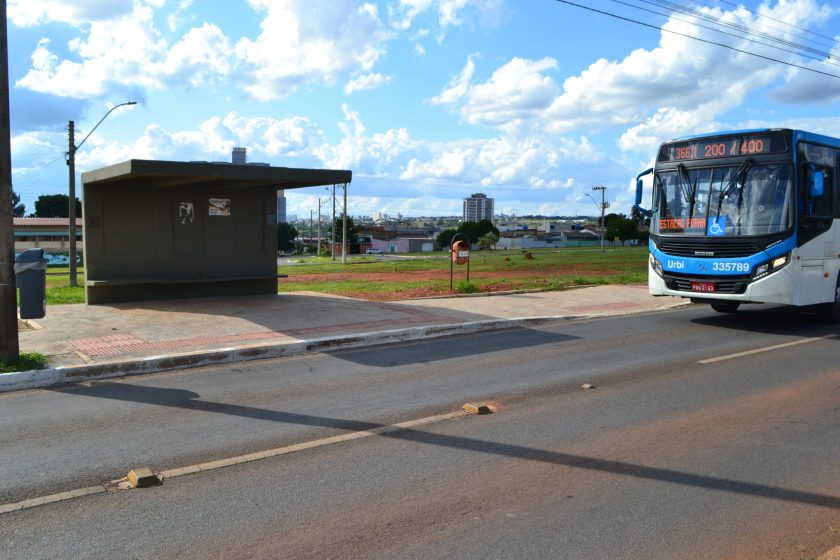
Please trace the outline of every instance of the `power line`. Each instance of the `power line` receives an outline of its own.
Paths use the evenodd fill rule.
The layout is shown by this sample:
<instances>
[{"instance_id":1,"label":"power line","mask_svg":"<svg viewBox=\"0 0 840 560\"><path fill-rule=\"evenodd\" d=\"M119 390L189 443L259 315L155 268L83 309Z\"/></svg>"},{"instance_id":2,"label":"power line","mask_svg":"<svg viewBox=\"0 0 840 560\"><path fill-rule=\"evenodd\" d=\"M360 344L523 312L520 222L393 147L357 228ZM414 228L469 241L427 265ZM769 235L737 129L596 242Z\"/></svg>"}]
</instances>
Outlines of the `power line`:
<instances>
[{"instance_id":1,"label":"power line","mask_svg":"<svg viewBox=\"0 0 840 560\"><path fill-rule=\"evenodd\" d=\"M566 0L555 0L558 2L617 19L625 21L664 32L680 36L701 42L725 48L737 52L770 61L775 62L811 72L840 79L840 75L834 74L795 64L771 57L751 52L728 45L663 28L659 26L649 24L613 13L588 7Z\"/></svg>"},{"instance_id":2,"label":"power line","mask_svg":"<svg viewBox=\"0 0 840 560\"><path fill-rule=\"evenodd\" d=\"M816 49L799 43L795 43L783 37L779 37L762 31L754 31L746 25L738 23L727 21L694 9L684 7L680 4L664 0L638 0L645 3L658 6L678 13L682 13L700 19L714 23L719 26L735 30L745 34L759 37L780 42L786 45L831 59L831 53Z\"/></svg>"},{"instance_id":3,"label":"power line","mask_svg":"<svg viewBox=\"0 0 840 560\"><path fill-rule=\"evenodd\" d=\"M621 4L661 16L668 17L673 20L691 24L704 29L730 36L735 38L742 39L764 46L772 48L807 58L815 61L824 62L839 66L840 64L830 60L827 61L822 58L805 54L792 50L755 40L751 40L746 37L724 31L676 17L633 5L619 0L612 0L613 2Z\"/></svg>"},{"instance_id":4,"label":"power line","mask_svg":"<svg viewBox=\"0 0 840 560\"><path fill-rule=\"evenodd\" d=\"M750 13L754 15L758 15L765 18L804 32L815 36L829 40L833 48L837 44L835 39L792 24L777 19L765 14L756 14L756 12L745 7L734 4L725 0L717 0L720 2L736 9L742 7Z\"/></svg>"}]
</instances>

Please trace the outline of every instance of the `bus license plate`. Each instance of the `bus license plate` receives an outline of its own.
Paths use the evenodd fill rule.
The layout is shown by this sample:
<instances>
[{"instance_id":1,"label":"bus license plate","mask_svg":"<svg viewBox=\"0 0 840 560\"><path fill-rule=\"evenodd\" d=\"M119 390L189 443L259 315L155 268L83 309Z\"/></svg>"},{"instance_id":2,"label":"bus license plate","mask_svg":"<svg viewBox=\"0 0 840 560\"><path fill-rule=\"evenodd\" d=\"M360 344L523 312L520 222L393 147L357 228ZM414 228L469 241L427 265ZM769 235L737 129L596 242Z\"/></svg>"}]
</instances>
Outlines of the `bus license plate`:
<instances>
[{"instance_id":1,"label":"bus license plate","mask_svg":"<svg viewBox=\"0 0 840 560\"><path fill-rule=\"evenodd\" d=\"M716 286L714 282L691 282L691 290L695 292L700 292L709 293L716 292Z\"/></svg>"}]
</instances>

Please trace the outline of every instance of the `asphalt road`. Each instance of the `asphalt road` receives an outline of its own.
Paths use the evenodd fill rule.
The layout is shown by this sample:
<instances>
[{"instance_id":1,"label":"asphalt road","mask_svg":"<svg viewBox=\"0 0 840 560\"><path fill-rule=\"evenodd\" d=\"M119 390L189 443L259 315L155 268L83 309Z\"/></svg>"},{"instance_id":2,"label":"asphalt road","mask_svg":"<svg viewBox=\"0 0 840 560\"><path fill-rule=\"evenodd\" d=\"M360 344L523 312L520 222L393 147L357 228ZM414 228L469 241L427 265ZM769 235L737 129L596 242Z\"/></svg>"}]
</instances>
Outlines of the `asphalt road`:
<instances>
[{"instance_id":1,"label":"asphalt road","mask_svg":"<svg viewBox=\"0 0 840 560\"><path fill-rule=\"evenodd\" d=\"M443 340L200 369L61 388L0 394L0 505L95 485L124 476L131 467L149 466L158 471L360 432L363 436L243 464L165 480L162 486L140 490L112 491L0 515L0 558L329 558L762 559L813 558L840 543L840 377L837 361L840 331L790 309L756 305L729 317L700 306L668 312L608 319L563 322L540 330L518 329ZM426 425L395 430L388 425L457 411L466 401L489 401L497 412L483 416L458 415Z\"/></svg>"}]
</instances>

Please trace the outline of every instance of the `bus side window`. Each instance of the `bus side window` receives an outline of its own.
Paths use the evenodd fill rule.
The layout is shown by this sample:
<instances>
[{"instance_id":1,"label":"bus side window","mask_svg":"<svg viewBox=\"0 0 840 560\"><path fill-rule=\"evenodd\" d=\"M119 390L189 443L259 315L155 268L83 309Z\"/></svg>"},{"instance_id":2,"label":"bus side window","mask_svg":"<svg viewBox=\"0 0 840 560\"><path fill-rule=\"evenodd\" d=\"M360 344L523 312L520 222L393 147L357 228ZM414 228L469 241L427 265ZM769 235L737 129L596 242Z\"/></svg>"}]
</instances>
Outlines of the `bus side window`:
<instances>
[{"instance_id":1,"label":"bus side window","mask_svg":"<svg viewBox=\"0 0 840 560\"><path fill-rule=\"evenodd\" d=\"M835 215L834 192L834 177L831 168L810 164L804 165L802 196L800 200L801 204L800 209L803 215L832 217Z\"/></svg>"},{"instance_id":2,"label":"bus side window","mask_svg":"<svg viewBox=\"0 0 840 560\"><path fill-rule=\"evenodd\" d=\"M836 218L840 218L840 176L838 176L838 172L840 172L840 154L834 161L834 180L830 183L826 183L826 188L831 190L834 201L834 212L831 214Z\"/></svg>"}]
</instances>

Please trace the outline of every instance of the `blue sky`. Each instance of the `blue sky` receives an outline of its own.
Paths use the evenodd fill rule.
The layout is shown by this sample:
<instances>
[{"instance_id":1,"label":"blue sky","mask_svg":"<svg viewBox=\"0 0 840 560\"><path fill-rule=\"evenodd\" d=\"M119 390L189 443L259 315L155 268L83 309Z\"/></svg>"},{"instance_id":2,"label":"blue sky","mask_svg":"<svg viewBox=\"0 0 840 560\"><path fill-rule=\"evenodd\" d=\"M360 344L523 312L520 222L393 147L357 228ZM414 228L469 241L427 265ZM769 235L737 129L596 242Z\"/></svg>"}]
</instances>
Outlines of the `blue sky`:
<instances>
[{"instance_id":1,"label":"blue sky","mask_svg":"<svg viewBox=\"0 0 840 560\"><path fill-rule=\"evenodd\" d=\"M79 172L132 159L229 161L232 146L247 146L249 161L281 166L353 170L348 203L350 215L459 215L463 198L480 191L494 198L497 214L597 214L591 188L603 184L612 211L628 213L632 202L632 178L650 164L659 142L710 130L789 126L840 137L840 5L816 0L746 1L701 0L680 3L695 12L676 15L645 1L579 0L588 10L555 0L308 0L75 0L8 0L13 186L31 213L38 195L67 192L67 123L75 120L78 143L113 105L135 99L138 105L116 109L76 154ZM288 213L306 216L328 193L323 188L288 191ZM748 39L719 34L714 23L723 20L755 33ZM788 63L776 62L687 38L687 34ZM592 11L598 10L643 22L647 27Z\"/></svg>"}]
</instances>

